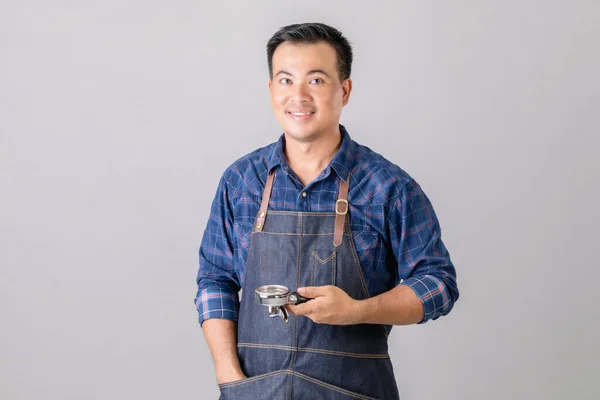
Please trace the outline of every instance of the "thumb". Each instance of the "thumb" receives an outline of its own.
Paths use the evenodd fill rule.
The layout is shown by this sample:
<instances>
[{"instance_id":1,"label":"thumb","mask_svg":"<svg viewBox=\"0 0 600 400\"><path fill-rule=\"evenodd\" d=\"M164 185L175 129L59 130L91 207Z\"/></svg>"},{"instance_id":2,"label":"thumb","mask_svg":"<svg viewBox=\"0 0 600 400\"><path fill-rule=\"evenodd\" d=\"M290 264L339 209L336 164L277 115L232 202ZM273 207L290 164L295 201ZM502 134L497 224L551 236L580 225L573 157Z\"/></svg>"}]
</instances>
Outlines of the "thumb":
<instances>
[{"instance_id":1,"label":"thumb","mask_svg":"<svg viewBox=\"0 0 600 400\"><path fill-rule=\"evenodd\" d=\"M318 297L323 296L325 295L325 291L323 286L317 286L319 287L312 286L308 286L310 287L301 287L297 289L297 292L302 296L308 298L314 298Z\"/></svg>"}]
</instances>

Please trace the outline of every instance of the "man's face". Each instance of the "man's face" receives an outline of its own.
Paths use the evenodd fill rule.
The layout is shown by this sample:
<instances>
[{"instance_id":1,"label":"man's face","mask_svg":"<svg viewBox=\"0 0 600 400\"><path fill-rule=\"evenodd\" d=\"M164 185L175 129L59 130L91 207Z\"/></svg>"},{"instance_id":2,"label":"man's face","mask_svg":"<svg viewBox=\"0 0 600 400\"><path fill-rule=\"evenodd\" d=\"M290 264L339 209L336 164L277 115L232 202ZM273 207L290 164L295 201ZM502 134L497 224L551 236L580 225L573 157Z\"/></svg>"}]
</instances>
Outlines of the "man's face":
<instances>
[{"instance_id":1,"label":"man's face","mask_svg":"<svg viewBox=\"0 0 600 400\"><path fill-rule=\"evenodd\" d=\"M351 91L352 83L350 79L340 82L337 67L337 54L334 48L326 42L320 42L316 44L293 44L289 42L285 42L278 46L273 55L272 62L273 79L269 81L271 101L275 115L286 134L301 142L310 142L328 135L337 134L339 121L342 109L347 103Z\"/></svg>"}]
</instances>

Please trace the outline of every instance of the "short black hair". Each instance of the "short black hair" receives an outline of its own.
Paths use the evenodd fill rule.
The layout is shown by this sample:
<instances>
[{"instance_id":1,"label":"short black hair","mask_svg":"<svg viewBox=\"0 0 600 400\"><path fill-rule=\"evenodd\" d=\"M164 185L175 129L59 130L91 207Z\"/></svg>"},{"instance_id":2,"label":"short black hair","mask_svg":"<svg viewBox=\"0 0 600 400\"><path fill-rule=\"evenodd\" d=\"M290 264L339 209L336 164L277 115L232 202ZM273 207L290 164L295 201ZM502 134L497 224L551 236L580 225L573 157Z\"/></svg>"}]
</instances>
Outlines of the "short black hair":
<instances>
[{"instance_id":1,"label":"short black hair","mask_svg":"<svg viewBox=\"0 0 600 400\"><path fill-rule=\"evenodd\" d=\"M352 49L350 44L340 31L332 27L322 23L304 23L290 25L283 27L275 33L267 43L267 51L269 72L269 76L272 80L273 75L272 62L273 55L277 47L284 42L299 43L306 43L315 44L319 42L325 42L331 45L336 50L337 56L337 68L340 82L350 78L353 55Z\"/></svg>"}]
</instances>

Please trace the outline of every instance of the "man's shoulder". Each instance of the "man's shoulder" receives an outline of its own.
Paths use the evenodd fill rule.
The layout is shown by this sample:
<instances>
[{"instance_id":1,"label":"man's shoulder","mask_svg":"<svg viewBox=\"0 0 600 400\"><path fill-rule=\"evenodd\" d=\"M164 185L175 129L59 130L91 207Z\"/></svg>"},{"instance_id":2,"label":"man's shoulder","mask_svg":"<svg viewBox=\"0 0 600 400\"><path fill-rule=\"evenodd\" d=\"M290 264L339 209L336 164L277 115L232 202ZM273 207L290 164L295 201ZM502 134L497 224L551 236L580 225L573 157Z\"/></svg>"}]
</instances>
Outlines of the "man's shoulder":
<instances>
[{"instance_id":1,"label":"man's shoulder","mask_svg":"<svg viewBox=\"0 0 600 400\"><path fill-rule=\"evenodd\" d=\"M376 186L386 191L386 197L391 196L400 191L402 187L414 179L401 167L388 159L384 156L365 145L360 144L354 141L354 158L355 158L351 172L353 179L361 185Z\"/></svg>"},{"instance_id":2,"label":"man's shoulder","mask_svg":"<svg viewBox=\"0 0 600 400\"><path fill-rule=\"evenodd\" d=\"M276 146L276 142L256 149L239 158L229 165L223 173L223 178L231 188L238 189L242 186L255 186L260 185L260 177L268 173L269 160Z\"/></svg>"}]
</instances>

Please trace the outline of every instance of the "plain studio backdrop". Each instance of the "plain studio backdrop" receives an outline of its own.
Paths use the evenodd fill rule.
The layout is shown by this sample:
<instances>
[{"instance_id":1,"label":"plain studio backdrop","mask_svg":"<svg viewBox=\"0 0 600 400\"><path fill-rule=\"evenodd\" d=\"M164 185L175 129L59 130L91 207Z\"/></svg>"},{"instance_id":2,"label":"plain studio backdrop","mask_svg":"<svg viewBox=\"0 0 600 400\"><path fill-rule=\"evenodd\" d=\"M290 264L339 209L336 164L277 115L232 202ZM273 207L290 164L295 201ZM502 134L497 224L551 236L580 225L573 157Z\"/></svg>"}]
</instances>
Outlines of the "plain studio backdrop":
<instances>
[{"instance_id":1,"label":"plain studio backdrop","mask_svg":"<svg viewBox=\"0 0 600 400\"><path fill-rule=\"evenodd\" d=\"M338 2L142 0L64 1L4 0L0 2L0 394L1 399L217 399L218 393L212 362L194 308L199 245L220 175L229 164L252 150L277 140L281 132L270 107L265 42L281 26L302 21L325 22L342 30L355 47L354 90L341 118L353 138L401 166L423 186L440 218L444 239L457 269L461 297L450 316L418 326L394 327L389 344L402 399L599 399L598 262L600 105L600 5L599 1L438 1Z\"/></svg>"}]
</instances>

